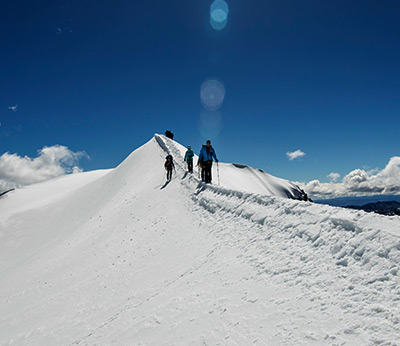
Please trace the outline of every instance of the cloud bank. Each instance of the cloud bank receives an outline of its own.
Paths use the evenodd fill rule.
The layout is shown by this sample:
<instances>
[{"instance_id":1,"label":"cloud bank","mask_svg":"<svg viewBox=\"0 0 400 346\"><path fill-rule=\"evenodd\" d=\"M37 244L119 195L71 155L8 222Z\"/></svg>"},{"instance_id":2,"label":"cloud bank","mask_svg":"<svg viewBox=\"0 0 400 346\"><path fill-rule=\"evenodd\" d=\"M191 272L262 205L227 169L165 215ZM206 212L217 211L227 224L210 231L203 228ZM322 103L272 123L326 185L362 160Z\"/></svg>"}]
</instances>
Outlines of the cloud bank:
<instances>
[{"instance_id":1,"label":"cloud bank","mask_svg":"<svg viewBox=\"0 0 400 346\"><path fill-rule=\"evenodd\" d=\"M391 158L385 168L381 170L368 172L362 169L355 169L342 178L342 182L337 182L339 175L336 173L332 173L327 176L331 178L331 182L327 183L322 183L318 180L314 180L307 183L297 183L309 194L315 198L331 198L347 196L358 196L378 194L400 194L400 156L396 156Z\"/></svg>"},{"instance_id":2,"label":"cloud bank","mask_svg":"<svg viewBox=\"0 0 400 346\"><path fill-rule=\"evenodd\" d=\"M297 150L293 152L287 152L286 154L291 162L293 160L299 158L300 158L306 155L304 152L300 150Z\"/></svg>"},{"instance_id":3,"label":"cloud bank","mask_svg":"<svg viewBox=\"0 0 400 346\"><path fill-rule=\"evenodd\" d=\"M22 157L17 154L11 154L7 152L0 156L0 192L11 188L40 182L66 174L79 172L83 170L78 165L80 158L88 157L85 152L74 152L70 150L65 146L59 145L55 145L50 147L44 147L38 151L38 155L35 159L27 156Z\"/></svg>"}]
</instances>

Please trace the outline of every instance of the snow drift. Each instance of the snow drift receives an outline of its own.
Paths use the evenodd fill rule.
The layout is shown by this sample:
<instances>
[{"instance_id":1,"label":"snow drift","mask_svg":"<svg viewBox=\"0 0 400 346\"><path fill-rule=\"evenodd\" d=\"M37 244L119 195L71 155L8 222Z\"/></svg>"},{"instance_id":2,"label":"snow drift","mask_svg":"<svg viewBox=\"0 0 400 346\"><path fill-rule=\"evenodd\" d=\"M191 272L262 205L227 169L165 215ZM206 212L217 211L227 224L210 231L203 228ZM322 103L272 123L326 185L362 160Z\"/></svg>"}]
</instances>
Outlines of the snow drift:
<instances>
[{"instance_id":1,"label":"snow drift","mask_svg":"<svg viewBox=\"0 0 400 346\"><path fill-rule=\"evenodd\" d=\"M115 169L74 174L13 191L0 198L0 345L284 345L397 345L399 336L400 296L400 218L382 216L293 200L303 194L294 184L243 165L220 164L220 185L203 185L195 175L186 174L183 165L184 146L157 134L149 142L136 150ZM176 173L169 185L165 183L163 164L167 152L175 157Z\"/></svg>"}]
</instances>

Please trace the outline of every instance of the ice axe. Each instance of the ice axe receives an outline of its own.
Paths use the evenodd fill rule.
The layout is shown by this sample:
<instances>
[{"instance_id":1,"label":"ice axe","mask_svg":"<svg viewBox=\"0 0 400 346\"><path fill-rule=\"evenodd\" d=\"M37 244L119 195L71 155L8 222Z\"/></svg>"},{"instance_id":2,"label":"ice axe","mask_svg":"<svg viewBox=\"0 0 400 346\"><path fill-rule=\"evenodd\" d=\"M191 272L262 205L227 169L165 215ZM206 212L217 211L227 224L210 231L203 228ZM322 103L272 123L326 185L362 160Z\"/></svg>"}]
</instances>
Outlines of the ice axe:
<instances>
[{"instance_id":1,"label":"ice axe","mask_svg":"<svg viewBox=\"0 0 400 346\"><path fill-rule=\"evenodd\" d=\"M202 178L201 177L201 173L200 175L201 171L201 167L199 163L196 165L198 168L198 179Z\"/></svg>"}]
</instances>

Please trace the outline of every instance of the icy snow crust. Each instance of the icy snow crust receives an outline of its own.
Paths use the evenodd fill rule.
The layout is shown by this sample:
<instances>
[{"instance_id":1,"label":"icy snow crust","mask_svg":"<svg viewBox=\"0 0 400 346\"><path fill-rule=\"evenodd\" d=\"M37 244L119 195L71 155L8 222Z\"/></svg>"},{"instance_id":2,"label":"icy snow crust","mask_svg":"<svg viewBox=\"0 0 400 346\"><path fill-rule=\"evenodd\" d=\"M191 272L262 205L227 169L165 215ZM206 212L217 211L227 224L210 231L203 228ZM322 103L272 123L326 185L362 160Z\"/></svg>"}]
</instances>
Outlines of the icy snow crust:
<instances>
[{"instance_id":1,"label":"icy snow crust","mask_svg":"<svg viewBox=\"0 0 400 346\"><path fill-rule=\"evenodd\" d=\"M400 287L399 269L400 257L400 219L283 198L297 193L295 185L249 167L220 164L221 186L217 186L215 166L213 185L202 185L196 176L185 173L183 163L184 146L156 134L153 139L132 153L120 166L110 171L98 171L68 176L14 191L0 199L0 345L325 345L399 345ZM175 157L176 173L172 181L166 185L163 165L166 152Z\"/></svg>"}]
</instances>

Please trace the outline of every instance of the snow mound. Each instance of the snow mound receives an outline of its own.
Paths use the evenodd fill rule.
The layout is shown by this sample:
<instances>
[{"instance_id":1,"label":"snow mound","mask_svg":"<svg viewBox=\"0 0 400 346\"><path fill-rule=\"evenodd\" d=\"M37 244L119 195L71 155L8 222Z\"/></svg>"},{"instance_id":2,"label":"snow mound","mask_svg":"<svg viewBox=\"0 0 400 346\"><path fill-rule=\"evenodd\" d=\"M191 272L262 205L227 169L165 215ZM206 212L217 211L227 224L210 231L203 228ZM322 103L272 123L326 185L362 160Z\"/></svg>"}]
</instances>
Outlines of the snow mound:
<instances>
[{"instance_id":1,"label":"snow mound","mask_svg":"<svg viewBox=\"0 0 400 346\"><path fill-rule=\"evenodd\" d=\"M211 185L201 183L196 174L187 174L183 161L185 147L161 135L155 135L151 140L136 150L115 169L77 174L15 190L0 198L0 345L237 345L397 345L400 332L400 217L388 217L294 200L299 192L293 184L250 167L236 164L219 164L220 184L216 164ZM174 155L176 167L172 181L167 184L163 167L166 154Z\"/></svg>"}]
</instances>

